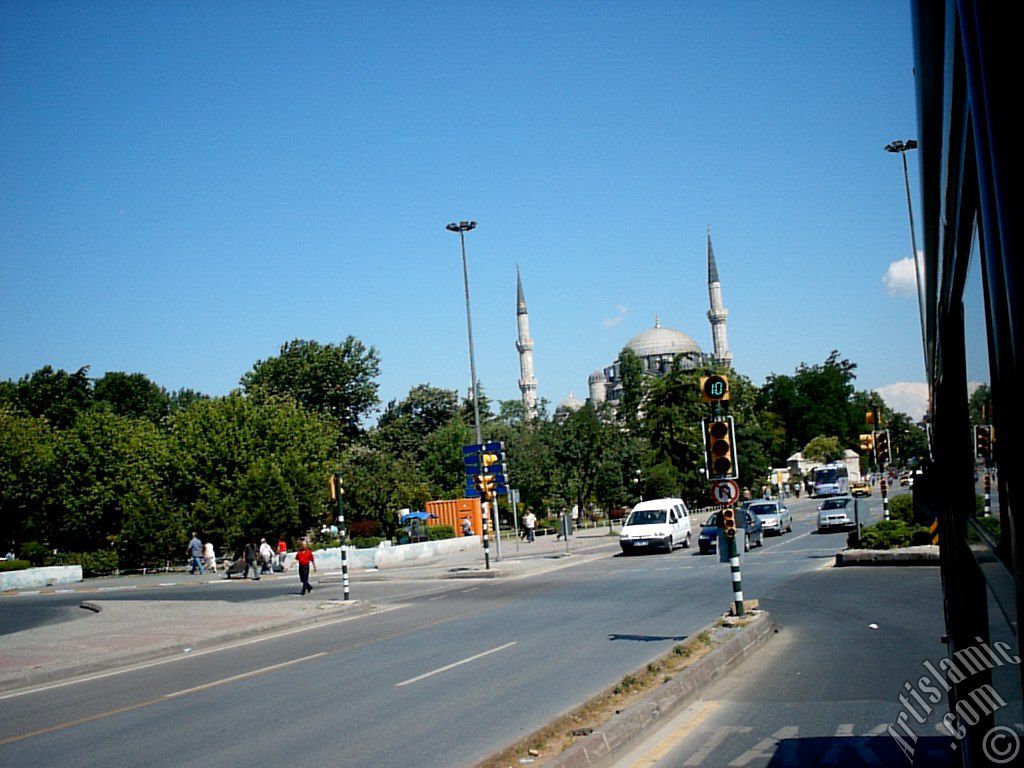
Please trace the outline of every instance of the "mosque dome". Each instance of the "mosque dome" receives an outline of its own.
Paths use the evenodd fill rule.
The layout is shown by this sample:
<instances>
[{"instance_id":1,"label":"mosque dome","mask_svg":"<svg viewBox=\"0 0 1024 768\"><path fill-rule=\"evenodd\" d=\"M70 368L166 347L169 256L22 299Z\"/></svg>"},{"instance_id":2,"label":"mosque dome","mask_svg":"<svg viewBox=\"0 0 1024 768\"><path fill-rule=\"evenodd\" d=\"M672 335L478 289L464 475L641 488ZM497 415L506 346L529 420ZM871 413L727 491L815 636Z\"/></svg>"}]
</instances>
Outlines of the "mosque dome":
<instances>
[{"instance_id":1,"label":"mosque dome","mask_svg":"<svg viewBox=\"0 0 1024 768\"><path fill-rule=\"evenodd\" d=\"M673 329L662 327L660 321L656 318L654 327L644 331L630 340L626 346L641 358L667 355L672 356L679 354L701 354L701 349L695 340L685 333Z\"/></svg>"},{"instance_id":2,"label":"mosque dome","mask_svg":"<svg viewBox=\"0 0 1024 768\"><path fill-rule=\"evenodd\" d=\"M566 412L577 411L584 407L584 402L575 397L571 391L567 398L565 399L559 404L558 409Z\"/></svg>"}]
</instances>

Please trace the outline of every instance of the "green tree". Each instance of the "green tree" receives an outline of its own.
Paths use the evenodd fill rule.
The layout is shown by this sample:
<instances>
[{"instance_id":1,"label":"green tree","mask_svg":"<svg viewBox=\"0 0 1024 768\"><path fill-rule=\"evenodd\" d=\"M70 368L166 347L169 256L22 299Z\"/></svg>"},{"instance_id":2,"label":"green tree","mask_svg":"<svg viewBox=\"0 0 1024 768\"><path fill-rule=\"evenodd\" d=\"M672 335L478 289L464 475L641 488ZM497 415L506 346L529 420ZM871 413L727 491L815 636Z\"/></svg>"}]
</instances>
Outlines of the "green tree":
<instances>
[{"instance_id":1,"label":"green tree","mask_svg":"<svg viewBox=\"0 0 1024 768\"><path fill-rule=\"evenodd\" d=\"M162 481L169 461L165 436L151 423L98 410L82 414L71 427L59 433L55 446L55 460L60 469L56 490L55 508L49 524L48 539L50 544L64 551L79 552L119 548L122 543L122 531L125 518L145 514L151 518L155 527L162 527L172 515L173 505ZM135 553L138 546L149 542L133 542L131 549Z\"/></svg>"},{"instance_id":2,"label":"green tree","mask_svg":"<svg viewBox=\"0 0 1024 768\"><path fill-rule=\"evenodd\" d=\"M12 411L9 407L0 406L0 546L16 545L35 540L46 540L48 533L46 521L52 501L52 487L57 471L54 454L54 434L45 419L26 416Z\"/></svg>"},{"instance_id":3,"label":"green tree","mask_svg":"<svg viewBox=\"0 0 1024 768\"><path fill-rule=\"evenodd\" d=\"M297 536L328 521L330 514L327 504L327 478L332 459L335 430L332 422L308 411L289 398L253 400L235 392L226 397L196 402L186 410L175 413L170 422L170 440L174 470L173 481L174 497L183 508L188 529L201 531L218 546L237 552L246 539L263 535Z\"/></svg>"},{"instance_id":4,"label":"green tree","mask_svg":"<svg viewBox=\"0 0 1024 768\"><path fill-rule=\"evenodd\" d=\"M367 348L351 335L340 344L321 344L315 341L295 340L281 345L279 356L256 362L252 370L242 377L241 384L245 392L260 398L282 396L291 398L307 410L330 418L336 424L342 439L351 439L362 432L361 422L378 404L379 357L375 347Z\"/></svg>"},{"instance_id":5,"label":"green tree","mask_svg":"<svg viewBox=\"0 0 1024 768\"><path fill-rule=\"evenodd\" d=\"M427 439L436 431L446 425L459 414L457 391L442 389L425 384L413 387L402 401L393 400L389 402L378 422L373 438L395 455L420 460L425 455Z\"/></svg>"},{"instance_id":6,"label":"green tree","mask_svg":"<svg viewBox=\"0 0 1024 768\"><path fill-rule=\"evenodd\" d=\"M146 419L154 423L159 423L167 414L170 401L166 390L156 384L140 373L108 372L94 383L93 400L98 404L105 404L115 413L122 416Z\"/></svg>"},{"instance_id":7,"label":"green tree","mask_svg":"<svg viewBox=\"0 0 1024 768\"><path fill-rule=\"evenodd\" d=\"M595 488L605 446L604 432L607 428L601 421L592 405L588 403L580 409L569 414L558 426L556 431L557 439L554 452L558 482L555 488L555 494L561 501L564 508L577 504L582 517Z\"/></svg>"},{"instance_id":8,"label":"green tree","mask_svg":"<svg viewBox=\"0 0 1024 768\"><path fill-rule=\"evenodd\" d=\"M61 369L55 370L48 365L21 379L12 387L6 387L6 397L20 409L33 416L46 418L50 425L57 429L63 429L71 425L80 413L88 409L92 401L92 390L88 377L88 365L71 374Z\"/></svg>"},{"instance_id":9,"label":"green tree","mask_svg":"<svg viewBox=\"0 0 1024 768\"><path fill-rule=\"evenodd\" d=\"M803 448L802 452L805 459L827 463L843 460L844 450L840 444L839 438L832 436L819 435L808 442Z\"/></svg>"},{"instance_id":10,"label":"green tree","mask_svg":"<svg viewBox=\"0 0 1024 768\"><path fill-rule=\"evenodd\" d=\"M992 398L991 390L988 384L981 384L971 393L968 403L968 411L971 425L986 424L991 423L991 417L986 417L986 409L990 406Z\"/></svg>"},{"instance_id":11,"label":"green tree","mask_svg":"<svg viewBox=\"0 0 1024 768\"><path fill-rule=\"evenodd\" d=\"M618 406L618 416L627 429L635 430L637 428L640 411L645 399L648 381L644 375L641 361L637 354L627 346L619 352L618 367L622 389L622 393Z\"/></svg>"}]
</instances>

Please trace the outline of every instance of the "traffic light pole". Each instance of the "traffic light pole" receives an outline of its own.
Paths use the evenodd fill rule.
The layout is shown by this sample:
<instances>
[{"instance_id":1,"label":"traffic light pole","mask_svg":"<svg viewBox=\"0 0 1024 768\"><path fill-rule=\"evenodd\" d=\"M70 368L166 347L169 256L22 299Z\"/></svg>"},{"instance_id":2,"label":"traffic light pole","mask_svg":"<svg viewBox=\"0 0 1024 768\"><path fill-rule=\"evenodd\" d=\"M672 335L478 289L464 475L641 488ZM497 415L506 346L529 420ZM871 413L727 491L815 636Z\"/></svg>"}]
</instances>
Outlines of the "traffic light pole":
<instances>
[{"instance_id":1,"label":"traffic light pole","mask_svg":"<svg viewBox=\"0 0 1024 768\"><path fill-rule=\"evenodd\" d=\"M335 473L334 477L335 487L335 494L337 499L339 532L341 540L340 545L340 553L342 572L343 598L344 602L350 600L350 591L346 545L348 536L344 517L342 500L343 492L342 478L339 473Z\"/></svg>"},{"instance_id":2,"label":"traffic light pole","mask_svg":"<svg viewBox=\"0 0 1024 768\"><path fill-rule=\"evenodd\" d=\"M489 501L481 494L482 509L481 522L482 528L481 532L485 563L485 570L490 570L489 536L488 538L489 518L490 512L489 505ZM483 460L483 450L478 453L478 466L485 472ZM478 444L481 443L478 425Z\"/></svg>"}]
</instances>

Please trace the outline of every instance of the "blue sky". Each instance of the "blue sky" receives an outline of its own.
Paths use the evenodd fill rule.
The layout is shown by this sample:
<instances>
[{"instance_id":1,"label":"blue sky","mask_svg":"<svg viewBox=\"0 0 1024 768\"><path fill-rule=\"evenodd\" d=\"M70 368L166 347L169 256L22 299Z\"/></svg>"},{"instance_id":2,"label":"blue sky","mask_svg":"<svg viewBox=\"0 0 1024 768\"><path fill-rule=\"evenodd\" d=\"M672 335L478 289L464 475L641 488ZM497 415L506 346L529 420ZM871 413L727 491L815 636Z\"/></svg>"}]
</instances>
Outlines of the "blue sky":
<instances>
[{"instance_id":1,"label":"blue sky","mask_svg":"<svg viewBox=\"0 0 1024 768\"><path fill-rule=\"evenodd\" d=\"M459 240L443 228L451 220L478 220L467 240L478 375L492 398L518 398L515 310L516 264L523 273L540 395L556 404L571 391L583 398L589 372L610 363L628 340L660 318L663 325L685 331L710 351L704 232L711 225L736 369L755 381L824 359L833 348L858 364L859 389L924 382L916 299L882 284L887 269L911 253L901 164L883 145L917 135L909 7L891 2L702 3L457 3L3 2L0 21L0 378L17 378L42 366L143 372L165 387L226 394L250 367L294 337L335 343L350 333L381 352L381 400L399 397L421 382L465 391L469 380Z\"/></svg>"}]
</instances>

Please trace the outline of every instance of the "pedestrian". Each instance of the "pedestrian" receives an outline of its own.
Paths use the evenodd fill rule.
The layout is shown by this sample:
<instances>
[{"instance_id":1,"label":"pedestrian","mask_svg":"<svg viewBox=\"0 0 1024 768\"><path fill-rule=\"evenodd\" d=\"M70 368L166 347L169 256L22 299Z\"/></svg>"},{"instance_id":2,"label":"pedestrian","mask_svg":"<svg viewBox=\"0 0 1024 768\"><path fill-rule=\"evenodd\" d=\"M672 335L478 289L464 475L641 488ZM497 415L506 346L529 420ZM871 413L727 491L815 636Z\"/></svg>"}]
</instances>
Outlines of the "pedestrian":
<instances>
[{"instance_id":1,"label":"pedestrian","mask_svg":"<svg viewBox=\"0 0 1024 768\"><path fill-rule=\"evenodd\" d=\"M467 518L463 518L461 523L462 531L463 536L473 536L474 534L473 528L471 523L468 517Z\"/></svg>"},{"instance_id":2,"label":"pedestrian","mask_svg":"<svg viewBox=\"0 0 1024 768\"><path fill-rule=\"evenodd\" d=\"M288 546L283 536L280 536L277 545L277 562L279 569L283 573Z\"/></svg>"},{"instance_id":3,"label":"pedestrian","mask_svg":"<svg viewBox=\"0 0 1024 768\"><path fill-rule=\"evenodd\" d=\"M211 541L207 541L204 545L204 558L207 566L213 573L217 573L216 558L214 547Z\"/></svg>"},{"instance_id":4,"label":"pedestrian","mask_svg":"<svg viewBox=\"0 0 1024 768\"><path fill-rule=\"evenodd\" d=\"M243 574L243 578L248 578L248 574L251 567L253 574L253 580L260 580L258 561L259 561L258 549L252 539L246 545L243 554L245 565L245 569Z\"/></svg>"},{"instance_id":5,"label":"pedestrian","mask_svg":"<svg viewBox=\"0 0 1024 768\"><path fill-rule=\"evenodd\" d=\"M271 547L265 538L262 537L259 552L261 567L261 573L269 573L271 564L274 558L274 553Z\"/></svg>"},{"instance_id":6,"label":"pedestrian","mask_svg":"<svg viewBox=\"0 0 1024 768\"><path fill-rule=\"evenodd\" d=\"M523 524L526 534L527 543L533 543L535 540L535 531L537 519L532 511L527 511L523 518Z\"/></svg>"},{"instance_id":7,"label":"pedestrian","mask_svg":"<svg viewBox=\"0 0 1024 768\"><path fill-rule=\"evenodd\" d=\"M299 575L302 586L302 593L303 597L307 592L312 592L313 589L309 582L309 573L311 564L315 573L316 571L316 565L313 553L304 540L300 540L297 548L296 557L296 561L299 567Z\"/></svg>"},{"instance_id":8,"label":"pedestrian","mask_svg":"<svg viewBox=\"0 0 1024 768\"><path fill-rule=\"evenodd\" d=\"M188 547L188 552L191 562L191 566L190 575L194 575L198 569L202 576L206 572L202 561L203 551L203 543L198 537L196 532L193 532Z\"/></svg>"}]
</instances>

